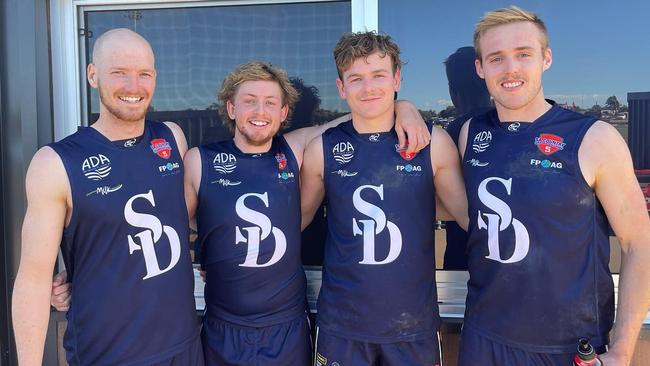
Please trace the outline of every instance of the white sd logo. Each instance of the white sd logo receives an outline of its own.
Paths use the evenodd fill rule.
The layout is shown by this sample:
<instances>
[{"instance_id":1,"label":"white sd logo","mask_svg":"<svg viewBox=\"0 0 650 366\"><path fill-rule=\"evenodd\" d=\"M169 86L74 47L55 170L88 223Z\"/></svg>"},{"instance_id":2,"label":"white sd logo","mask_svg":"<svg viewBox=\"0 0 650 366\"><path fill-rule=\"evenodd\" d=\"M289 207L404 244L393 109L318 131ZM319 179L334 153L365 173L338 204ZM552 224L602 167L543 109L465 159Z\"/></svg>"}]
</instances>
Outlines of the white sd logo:
<instances>
[{"instance_id":1,"label":"white sd logo","mask_svg":"<svg viewBox=\"0 0 650 366\"><path fill-rule=\"evenodd\" d=\"M501 183L506 189L506 193L510 195L512 182L512 178L506 180L498 177L491 177L483 180L480 184L478 190L479 200L488 208L497 214L487 213L483 213L478 209L478 228L488 230L488 246L489 254L485 257L502 263L515 263L524 259L529 251L529 235L527 229L520 221L513 217L511 209L507 203L490 193L487 189L487 184L493 181ZM501 259L499 240L499 234L511 226L513 227L515 236L515 246L514 251L511 257L507 259ZM487 219L487 223L483 220L483 216Z\"/></svg>"},{"instance_id":2,"label":"white sd logo","mask_svg":"<svg viewBox=\"0 0 650 366\"><path fill-rule=\"evenodd\" d=\"M273 226L269 217L259 212L246 207L245 200L249 197L255 197L261 200L267 208L269 207L268 196L267 192L262 194L250 193L242 195L236 202L236 211L239 217L256 226L244 227L243 230L247 235L243 234L239 226L235 226L236 240L235 244L244 243L248 243L248 249L245 261L238 266L249 267L265 267L270 266L278 262L282 257L286 251L287 246L285 234L278 228ZM260 242L268 238L272 233L275 241L275 248L272 257L265 263L257 264L259 254Z\"/></svg>"},{"instance_id":3,"label":"white sd logo","mask_svg":"<svg viewBox=\"0 0 650 366\"><path fill-rule=\"evenodd\" d=\"M161 222L156 216L149 214L135 212L132 207L134 201L138 199L145 199L155 208L155 202L153 194L150 189L147 193L135 195L128 200L124 209L124 215L127 222L131 225L135 227L146 229L134 236L140 240L139 246L135 241L133 235L128 235L129 254L133 254L136 251L141 250L145 260L146 274L142 279L148 279L157 276L170 270L177 264L180 258L181 247L178 234L175 229L170 226L164 225ZM161 269L157 257L154 245L159 242L163 233L167 236L171 252L170 263L163 269Z\"/></svg>"}]
</instances>

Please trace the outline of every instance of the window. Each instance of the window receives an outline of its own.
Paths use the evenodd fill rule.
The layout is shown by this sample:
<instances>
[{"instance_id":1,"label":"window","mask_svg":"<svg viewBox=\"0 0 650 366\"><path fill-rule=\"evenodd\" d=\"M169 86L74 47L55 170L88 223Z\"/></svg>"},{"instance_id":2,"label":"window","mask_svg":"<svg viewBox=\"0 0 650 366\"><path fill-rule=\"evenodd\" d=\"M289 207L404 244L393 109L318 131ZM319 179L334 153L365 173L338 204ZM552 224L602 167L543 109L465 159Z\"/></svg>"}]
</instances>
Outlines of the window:
<instances>
[{"instance_id":1,"label":"window","mask_svg":"<svg viewBox=\"0 0 650 366\"><path fill-rule=\"evenodd\" d=\"M350 1L333 1L314 3L243 5L150 9L89 10L83 13L85 51L79 68L83 75L84 66L89 62L95 39L109 29L124 27L136 31L148 39L155 51L158 82L148 118L156 120L170 120L179 123L188 138L190 146L229 138L230 134L222 125L217 110L216 94L225 76L238 64L252 60L268 61L286 69L303 96L293 119L295 127L326 121L343 113L348 107L339 97L334 81L337 75L331 52L342 33L351 29ZM84 89L85 121L91 125L99 115L98 91L86 85Z\"/></svg>"}]
</instances>

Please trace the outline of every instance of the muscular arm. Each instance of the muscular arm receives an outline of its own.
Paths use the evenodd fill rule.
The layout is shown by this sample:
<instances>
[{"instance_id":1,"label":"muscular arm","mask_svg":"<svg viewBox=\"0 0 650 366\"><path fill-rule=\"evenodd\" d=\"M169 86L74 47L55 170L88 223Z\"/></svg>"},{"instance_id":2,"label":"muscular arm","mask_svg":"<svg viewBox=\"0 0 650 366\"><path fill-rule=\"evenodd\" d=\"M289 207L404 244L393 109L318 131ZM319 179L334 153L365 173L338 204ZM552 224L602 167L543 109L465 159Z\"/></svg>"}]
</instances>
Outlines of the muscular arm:
<instances>
[{"instance_id":1,"label":"muscular arm","mask_svg":"<svg viewBox=\"0 0 650 366\"><path fill-rule=\"evenodd\" d=\"M68 211L69 184L63 164L58 155L48 146L38 151L32 160L26 178L27 209L22 228L20 263L14 287L12 303L12 315L19 365L38 365L42 363L44 345L49 316L49 307L52 282L52 275ZM47 181L47 189L43 189L43 183Z\"/></svg>"},{"instance_id":2,"label":"muscular arm","mask_svg":"<svg viewBox=\"0 0 650 366\"><path fill-rule=\"evenodd\" d=\"M468 225L467 200L459 159L456 147L446 131L439 128L434 128L432 132L431 141L431 161L434 171L434 180L437 196L442 202L445 208L464 230L467 230Z\"/></svg>"},{"instance_id":3,"label":"muscular arm","mask_svg":"<svg viewBox=\"0 0 650 366\"><path fill-rule=\"evenodd\" d=\"M628 148L618 132L609 124L599 121L591 127L585 136L579 151L580 168L586 180L593 188L605 211L611 225L621 245L622 259L618 290L618 304L613 336L608 353L602 356L605 365L628 365L632 357L641 326L650 305L650 238L650 221L641 190L633 171L632 163Z\"/></svg>"},{"instance_id":4,"label":"muscular arm","mask_svg":"<svg viewBox=\"0 0 650 366\"><path fill-rule=\"evenodd\" d=\"M184 179L184 183L185 199L188 212L188 216L191 222L195 217L198 201L198 195L202 173L201 169L202 167L199 148L194 147L185 154L184 163L185 172Z\"/></svg>"},{"instance_id":5,"label":"muscular arm","mask_svg":"<svg viewBox=\"0 0 650 366\"><path fill-rule=\"evenodd\" d=\"M304 164L301 170L301 183L300 187L301 193L301 210L302 218L301 229L304 229L312 221L315 214L323 199L325 194L323 177L324 161L322 146L322 137L317 137L309 143L305 151L304 157L308 164Z\"/></svg>"}]
</instances>

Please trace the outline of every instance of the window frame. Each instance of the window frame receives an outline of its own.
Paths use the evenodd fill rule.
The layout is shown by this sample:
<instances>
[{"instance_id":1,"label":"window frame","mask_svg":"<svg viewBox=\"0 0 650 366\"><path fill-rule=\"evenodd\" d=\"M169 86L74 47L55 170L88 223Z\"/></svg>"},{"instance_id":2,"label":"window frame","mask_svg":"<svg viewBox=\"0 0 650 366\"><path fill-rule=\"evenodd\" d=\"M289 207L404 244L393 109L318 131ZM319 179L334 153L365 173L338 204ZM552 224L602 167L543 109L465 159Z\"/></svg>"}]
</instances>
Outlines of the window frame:
<instances>
[{"instance_id":1,"label":"window frame","mask_svg":"<svg viewBox=\"0 0 650 366\"><path fill-rule=\"evenodd\" d=\"M86 83L85 46L81 36L84 25L84 13L90 11L142 9L178 8L216 6L285 4L294 3L310 3L340 1L340 0L237 0L206 1L194 0L142 0L138 1L116 0L61 0L50 2L52 90L54 140L59 140L75 132L79 126L87 126L87 92ZM349 0L351 8L351 31L378 30L378 0Z\"/></svg>"}]
</instances>

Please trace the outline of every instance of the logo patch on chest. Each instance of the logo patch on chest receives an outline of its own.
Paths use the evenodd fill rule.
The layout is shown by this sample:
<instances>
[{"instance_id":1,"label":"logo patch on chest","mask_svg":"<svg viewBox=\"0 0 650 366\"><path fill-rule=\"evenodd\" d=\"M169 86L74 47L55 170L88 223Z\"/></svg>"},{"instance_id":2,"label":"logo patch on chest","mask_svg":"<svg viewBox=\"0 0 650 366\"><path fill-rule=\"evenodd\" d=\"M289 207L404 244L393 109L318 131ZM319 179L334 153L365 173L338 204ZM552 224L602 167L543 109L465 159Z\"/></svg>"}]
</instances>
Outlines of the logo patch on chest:
<instances>
[{"instance_id":1,"label":"logo patch on chest","mask_svg":"<svg viewBox=\"0 0 650 366\"><path fill-rule=\"evenodd\" d=\"M534 143L542 153L546 155L550 155L560 150L563 150L566 145L563 141L562 137L553 134L545 133L541 133L540 136L536 137Z\"/></svg>"},{"instance_id":2,"label":"logo patch on chest","mask_svg":"<svg viewBox=\"0 0 650 366\"><path fill-rule=\"evenodd\" d=\"M409 145L407 140L406 145L406 147L402 148L398 145L400 144L395 144L395 148L397 153L399 153L402 158L408 161L412 160L417 154L417 152L410 152L412 153L407 152L407 149Z\"/></svg>"},{"instance_id":3,"label":"logo patch on chest","mask_svg":"<svg viewBox=\"0 0 650 366\"><path fill-rule=\"evenodd\" d=\"M101 154L96 155L87 157L82 164L82 171L87 178L97 181L107 177L110 173L111 169L111 162L105 155Z\"/></svg>"},{"instance_id":4,"label":"logo patch on chest","mask_svg":"<svg viewBox=\"0 0 650 366\"><path fill-rule=\"evenodd\" d=\"M157 154L160 157L168 160L171 155L171 147L169 143L165 139L159 138L160 139L155 139L151 140L150 146L153 152Z\"/></svg>"},{"instance_id":5,"label":"logo patch on chest","mask_svg":"<svg viewBox=\"0 0 650 366\"><path fill-rule=\"evenodd\" d=\"M484 152L490 145L492 139L492 135L490 131L481 131L475 135L473 140L472 147L473 151L477 153Z\"/></svg>"},{"instance_id":6,"label":"logo patch on chest","mask_svg":"<svg viewBox=\"0 0 650 366\"><path fill-rule=\"evenodd\" d=\"M232 173L235 169L237 165L237 161L234 155L230 153L219 153L214 157L213 162L213 168L218 172L222 174L227 174Z\"/></svg>"},{"instance_id":7,"label":"logo patch on chest","mask_svg":"<svg viewBox=\"0 0 650 366\"><path fill-rule=\"evenodd\" d=\"M353 159L355 151L353 145L348 141L340 142L334 145L332 152L334 159L340 164L347 164Z\"/></svg>"},{"instance_id":8,"label":"logo patch on chest","mask_svg":"<svg viewBox=\"0 0 650 366\"><path fill-rule=\"evenodd\" d=\"M278 168L279 170L283 170L286 168L287 164L287 160L285 154L281 152L280 152L275 155L276 160L278 163Z\"/></svg>"}]
</instances>

